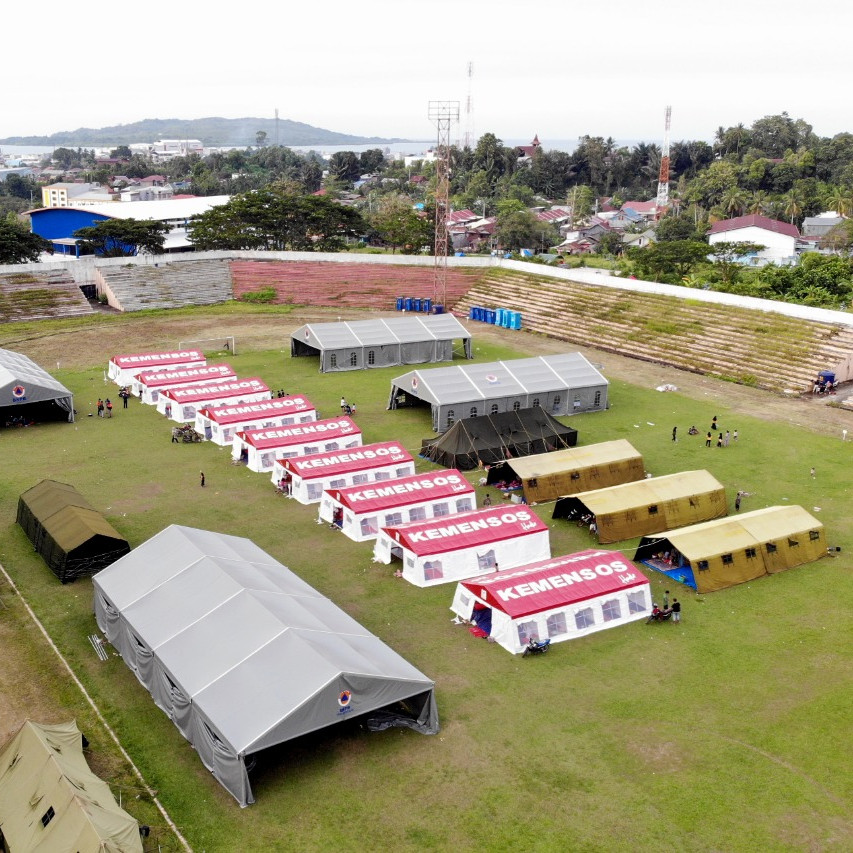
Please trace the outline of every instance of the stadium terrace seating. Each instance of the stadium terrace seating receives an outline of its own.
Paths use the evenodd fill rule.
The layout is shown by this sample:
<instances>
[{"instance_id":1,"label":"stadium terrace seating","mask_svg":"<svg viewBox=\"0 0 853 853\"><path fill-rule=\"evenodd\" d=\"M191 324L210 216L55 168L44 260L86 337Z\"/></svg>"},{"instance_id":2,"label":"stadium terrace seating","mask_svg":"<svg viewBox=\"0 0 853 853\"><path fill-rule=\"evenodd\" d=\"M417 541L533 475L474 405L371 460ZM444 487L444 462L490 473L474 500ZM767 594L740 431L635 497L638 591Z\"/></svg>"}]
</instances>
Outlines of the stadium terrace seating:
<instances>
[{"instance_id":1,"label":"stadium terrace seating","mask_svg":"<svg viewBox=\"0 0 853 853\"><path fill-rule=\"evenodd\" d=\"M193 305L205 305L229 301L232 297L231 277L228 260L203 260L195 261L183 260L179 262L120 266L100 266L96 270L100 292L104 292L111 306L122 311L133 311L155 308L174 308Z\"/></svg>"},{"instance_id":2,"label":"stadium terrace seating","mask_svg":"<svg viewBox=\"0 0 853 853\"><path fill-rule=\"evenodd\" d=\"M470 306L501 307L522 312L524 329L566 341L769 390L802 393L810 390L819 370L829 369L853 352L853 329L766 313L655 294L644 294L500 270L490 270L453 308L454 313L467 316Z\"/></svg>"},{"instance_id":3,"label":"stadium terrace seating","mask_svg":"<svg viewBox=\"0 0 853 853\"><path fill-rule=\"evenodd\" d=\"M289 261L232 260L231 264L235 300L244 294L272 287L276 292L275 303L335 307L365 308L386 311L395 309L397 297L433 298L434 289L434 266L428 265L387 264ZM483 274L484 270L479 268L464 270L449 268L446 274L446 301L449 306L460 300L468 288Z\"/></svg>"},{"instance_id":4,"label":"stadium terrace seating","mask_svg":"<svg viewBox=\"0 0 853 853\"><path fill-rule=\"evenodd\" d=\"M78 285L65 269L43 272L0 273L0 323L81 316L92 314L93 309Z\"/></svg>"}]
</instances>

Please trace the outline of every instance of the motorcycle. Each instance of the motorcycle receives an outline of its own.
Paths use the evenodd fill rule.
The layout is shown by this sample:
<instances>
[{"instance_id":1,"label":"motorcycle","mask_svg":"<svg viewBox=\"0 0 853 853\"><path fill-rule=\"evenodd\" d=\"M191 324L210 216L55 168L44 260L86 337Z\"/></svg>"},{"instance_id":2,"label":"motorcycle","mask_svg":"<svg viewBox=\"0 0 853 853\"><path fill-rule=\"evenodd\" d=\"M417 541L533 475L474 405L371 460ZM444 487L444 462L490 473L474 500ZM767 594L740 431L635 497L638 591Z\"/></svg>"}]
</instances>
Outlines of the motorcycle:
<instances>
[{"instance_id":1,"label":"motorcycle","mask_svg":"<svg viewBox=\"0 0 853 853\"><path fill-rule=\"evenodd\" d=\"M526 657L530 655L535 655L544 654L547 652L551 642L550 638L540 641L531 638L524 649L522 657Z\"/></svg>"}]
</instances>

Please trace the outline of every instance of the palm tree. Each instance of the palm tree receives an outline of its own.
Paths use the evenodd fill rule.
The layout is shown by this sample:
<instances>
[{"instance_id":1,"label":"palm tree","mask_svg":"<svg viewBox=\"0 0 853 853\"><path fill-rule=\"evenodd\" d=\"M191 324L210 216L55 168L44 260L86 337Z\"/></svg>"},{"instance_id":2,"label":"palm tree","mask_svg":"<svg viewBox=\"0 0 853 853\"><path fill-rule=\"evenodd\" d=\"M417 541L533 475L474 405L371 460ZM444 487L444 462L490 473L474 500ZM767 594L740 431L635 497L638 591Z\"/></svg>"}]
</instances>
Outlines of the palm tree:
<instances>
[{"instance_id":1,"label":"palm tree","mask_svg":"<svg viewBox=\"0 0 853 853\"><path fill-rule=\"evenodd\" d=\"M833 188L824 199L824 203L827 209L834 211L841 217L846 218L849 216L853 207L853 200L849 191L841 188Z\"/></svg>"},{"instance_id":2,"label":"palm tree","mask_svg":"<svg viewBox=\"0 0 853 853\"><path fill-rule=\"evenodd\" d=\"M784 206L783 211L789 218L792 225L794 221L802 212L803 208L803 201L800 192L792 187L782 198L782 202Z\"/></svg>"},{"instance_id":3,"label":"palm tree","mask_svg":"<svg viewBox=\"0 0 853 853\"><path fill-rule=\"evenodd\" d=\"M756 190L751 196L748 203L747 208L748 213L763 215L765 214L769 203L769 198L767 192L760 190Z\"/></svg>"},{"instance_id":4,"label":"palm tree","mask_svg":"<svg viewBox=\"0 0 853 853\"><path fill-rule=\"evenodd\" d=\"M724 194L720 201L720 205L727 215L732 216L738 216L742 215L748 204L748 199L744 191L735 186L728 189Z\"/></svg>"}]
</instances>

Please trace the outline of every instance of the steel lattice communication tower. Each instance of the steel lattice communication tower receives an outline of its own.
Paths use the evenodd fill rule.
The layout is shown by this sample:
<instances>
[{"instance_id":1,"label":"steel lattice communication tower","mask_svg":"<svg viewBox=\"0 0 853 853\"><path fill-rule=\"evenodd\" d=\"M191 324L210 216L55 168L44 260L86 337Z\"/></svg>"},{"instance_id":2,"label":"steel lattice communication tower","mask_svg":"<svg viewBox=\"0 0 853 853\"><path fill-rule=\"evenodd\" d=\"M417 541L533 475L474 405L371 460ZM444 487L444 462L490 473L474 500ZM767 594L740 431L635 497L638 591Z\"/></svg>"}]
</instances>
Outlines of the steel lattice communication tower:
<instances>
[{"instance_id":1,"label":"steel lattice communication tower","mask_svg":"<svg viewBox=\"0 0 853 853\"><path fill-rule=\"evenodd\" d=\"M465 131L463 144L463 148L473 148L474 142L474 121L473 123L474 112L472 91L473 73L473 62L469 61L467 65L468 87L465 110Z\"/></svg>"},{"instance_id":2,"label":"steel lattice communication tower","mask_svg":"<svg viewBox=\"0 0 853 853\"><path fill-rule=\"evenodd\" d=\"M452 124L459 121L460 109L460 101L429 101L428 106L428 116L437 128L435 207L434 291L433 298L434 303L444 305L446 298L447 262L448 242L447 217L449 206L450 140Z\"/></svg>"},{"instance_id":3,"label":"steel lattice communication tower","mask_svg":"<svg viewBox=\"0 0 853 853\"><path fill-rule=\"evenodd\" d=\"M661 157L658 187L656 201L657 217L662 216L669 204L669 182L670 160L670 132L671 106L667 106L665 114L665 131Z\"/></svg>"}]
</instances>

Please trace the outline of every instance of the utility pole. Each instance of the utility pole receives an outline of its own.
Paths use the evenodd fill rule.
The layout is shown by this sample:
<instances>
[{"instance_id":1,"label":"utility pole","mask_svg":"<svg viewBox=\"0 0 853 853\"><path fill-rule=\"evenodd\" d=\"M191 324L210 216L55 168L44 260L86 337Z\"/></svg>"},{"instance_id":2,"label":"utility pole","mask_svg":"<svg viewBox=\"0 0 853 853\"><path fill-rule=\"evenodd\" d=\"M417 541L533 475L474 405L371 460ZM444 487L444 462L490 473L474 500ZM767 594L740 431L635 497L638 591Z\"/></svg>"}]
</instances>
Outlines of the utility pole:
<instances>
[{"instance_id":1,"label":"utility pole","mask_svg":"<svg viewBox=\"0 0 853 853\"><path fill-rule=\"evenodd\" d=\"M463 144L463 148L473 149L475 140L474 137L474 112L472 91L473 75L473 62L469 61L467 65L468 88L465 111L465 118L466 124Z\"/></svg>"},{"instance_id":2,"label":"utility pole","mask_svg":"<svg viewBox=\"0 0 853 853\"><path fill-rule=\"evenodd\" d=\"M669 181L670 159L670 132L671 106L667 106L665 114L665 132L661 157L658 187L656 201L656 213L658 220L663 215L667 208L669 203Z\"/></svg>"},{"instance_id":3,"label":"utility pole","mask_svg":"<svg viewBox=\"0 0 853 853\"><path fill-rule=\"evenodd\" d=\"M444 305L446 297L447 263L448 243L447 216L449 209L450 139L452 123L459 121L460 109L459 101L429 101L428 106L428 116L437 128L435 211L434 287L433 298L434 303Z\"/></svg>"}]
</instances>

